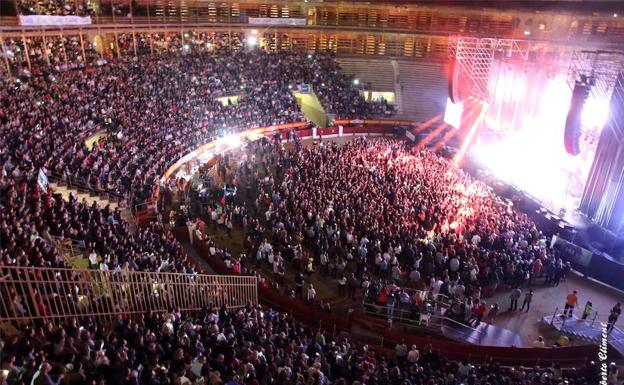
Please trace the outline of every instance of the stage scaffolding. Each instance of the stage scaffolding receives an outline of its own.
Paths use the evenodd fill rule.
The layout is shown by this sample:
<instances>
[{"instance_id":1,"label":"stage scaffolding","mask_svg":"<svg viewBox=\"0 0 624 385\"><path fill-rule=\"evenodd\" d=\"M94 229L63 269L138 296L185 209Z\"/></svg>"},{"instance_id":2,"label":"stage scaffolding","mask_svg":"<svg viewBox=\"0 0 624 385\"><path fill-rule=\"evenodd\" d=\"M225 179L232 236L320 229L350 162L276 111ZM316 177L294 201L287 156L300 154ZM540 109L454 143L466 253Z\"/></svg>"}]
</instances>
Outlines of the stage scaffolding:
<instances>
[{"instance_id":1,"label":"stage scaffolding","mask_svg":"<svg viewBox=\"0 0 624 385\"><path fill-rule=\"evenodd\" d=\"M574 89L575 84L583 75L591 80L592 87L590 95L599 100L607 102L613 97L618 97L613 92L620 93L623 87L616 87L616 84L621 81L620 73L624 72L624 52L598 50L594 51L583 50L583 51L573 51L568 69L568 83L571 89ZM618 109L611 108L609 112L610 116L609 122L605 124L606 128L611 129L619 142L624 142L624 120L620 115L624 113ZM600 131L596 132L587 132L583 130L584 134L593 136L596 138L600 135Z\"/></svg>"},{"instance_id":2,"label":"stage scaffolding","mask_svg":"<svg viewBox=\"0 0 624 385\"><path fill-rule=\"evenodd\" d=\"M489 82L493 63L496 56L499 55L508 59L517 59L528 60L529 41L525 40L469 37L459 36L449 36L448 54L449 58L455 62L453 77L453 87L459 86L459 84L466 84L471 87L470 94L480 98L485 101L490 102L491 98L489 87Z\"/></svg>"},{"instance_id":3,"label":"stage scaffolding","mask_svg":"<svg viewBox=\"0 0 624 385\"><path fill-rule=\"evenodd\" d=\"M598 133L599 139L594 160L585 187L579 210L589 218L599 225L608 229L620 236L624 236L624 52L602 51L578 51L573 53L568 73L568 81L571 87L583 76L587 78L592 85L591 94L609 103L609 114L604 128Z\"/></svg>"}]
</instances>

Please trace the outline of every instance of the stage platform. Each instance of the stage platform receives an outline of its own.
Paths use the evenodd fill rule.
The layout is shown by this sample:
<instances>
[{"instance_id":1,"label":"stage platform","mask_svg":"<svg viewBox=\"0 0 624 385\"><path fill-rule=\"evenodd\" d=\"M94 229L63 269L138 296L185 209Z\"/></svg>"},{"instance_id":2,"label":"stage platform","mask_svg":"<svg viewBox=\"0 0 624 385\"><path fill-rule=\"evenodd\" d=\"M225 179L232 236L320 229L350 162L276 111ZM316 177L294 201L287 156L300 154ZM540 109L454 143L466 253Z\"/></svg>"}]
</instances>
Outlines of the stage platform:
<instances>
[{"instance_id":1,"label":"stage platform","mask_svg":"<svg viewBox=\"0 0 624 385\"><path fill-rule=\"evenodd\" d=\"M510 330L483 322L476 328L471 328L452 321L445 320L441 326L443 335L448 338L456 341L469 343L474 345L508 347L524 347L520 335Z\"/></svg>"},{"instance_id":2,"label":"stage platform","mask_svg":"<svg viewBox=\"0 0 624 385\"><path fill-rule=\"evenodd\" d=\"M559 331L575 338L589 342L599 344L602 337L602 327L600 322L593 322L590 320L584 320L580 319L574 315L570 318L564 318L561 314L553 315L543 317L542 322L546 324L550 325ZM608 343L610 347L624 357L624 333L616 326L608 336Z\"/></svg>"}]
</instances>

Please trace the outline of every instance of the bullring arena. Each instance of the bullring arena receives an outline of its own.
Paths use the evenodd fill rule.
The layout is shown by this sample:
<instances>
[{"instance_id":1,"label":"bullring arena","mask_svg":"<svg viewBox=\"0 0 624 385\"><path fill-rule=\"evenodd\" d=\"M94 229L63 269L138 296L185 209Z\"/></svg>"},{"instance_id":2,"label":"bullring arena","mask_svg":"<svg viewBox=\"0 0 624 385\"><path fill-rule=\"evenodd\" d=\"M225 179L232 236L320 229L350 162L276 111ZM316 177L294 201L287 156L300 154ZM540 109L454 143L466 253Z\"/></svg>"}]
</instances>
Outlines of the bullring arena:
<instances>
[{"instance_id":1,"label":"bullring arena","mask_svg":"<svg viewBox=\"0 0 624 385\"><path fill-rule=\"evenodd\" d=\"M307 1L254 2L66 1L0 0L0 385L164 384L187 385L375 385L567 385L621 384L624 344L621 310L624 268L624 6L619 1L399 1L361 2Z\"/></svg>"}]
</instances>

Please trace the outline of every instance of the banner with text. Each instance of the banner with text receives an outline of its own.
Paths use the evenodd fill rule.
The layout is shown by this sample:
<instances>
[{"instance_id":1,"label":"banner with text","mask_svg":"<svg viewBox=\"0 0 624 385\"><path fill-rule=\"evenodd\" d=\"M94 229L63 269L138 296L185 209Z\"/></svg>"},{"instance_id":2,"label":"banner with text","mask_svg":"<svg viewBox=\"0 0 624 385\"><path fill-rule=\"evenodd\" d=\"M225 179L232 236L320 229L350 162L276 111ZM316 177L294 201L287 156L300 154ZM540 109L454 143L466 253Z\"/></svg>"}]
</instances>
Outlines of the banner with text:
<instances>
[{"instance_id":1,"label":"banner with text","mask_svg":"<svg viewBox=\"0 0 624 385\"><path fill-rule=\"evenodd\" d=\"M19 24L23 26L37 26L60 25L87 25L92 24L91 16L68 16L46 15L19 15Z\"/></svg>"},{"instance_id":2,"label":"banner with text","mask_svg":"<svg viewBox=\"0 0 624 385\"><path fill-rule=\"evenodd\" d=\"M278 25L282 26L286 25L293 26L306 26L306 18L269 18L249 17L248 20L249 24L254 25Z\"/></svg>"}]
</instances>

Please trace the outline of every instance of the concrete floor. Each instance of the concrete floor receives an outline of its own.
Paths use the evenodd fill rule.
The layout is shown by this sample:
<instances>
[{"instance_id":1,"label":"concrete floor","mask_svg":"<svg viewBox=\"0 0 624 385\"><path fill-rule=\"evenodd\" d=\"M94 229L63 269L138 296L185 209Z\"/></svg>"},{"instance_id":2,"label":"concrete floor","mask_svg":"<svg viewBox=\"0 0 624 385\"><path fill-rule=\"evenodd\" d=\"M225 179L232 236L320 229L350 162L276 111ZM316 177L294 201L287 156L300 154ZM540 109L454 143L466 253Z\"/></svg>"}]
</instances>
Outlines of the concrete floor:
<instances>
[{"instance_id":1,"label":"concrete floor","mask_svg":"<svg viewBox=\"0 0 624 385\"><path fill-rule=\"evenodd\" d=\"M620 291L606 286L572 273L568 276L567 280L556 287L545 287L541 280L533 284L534 295L529 312L511 312L507 311L510 302L509 298L510 290L498 290L494 296L486 299L488 304L499 303L502 311L497 318L496 324L518 333L522 338L524 344L528 345L540 335L545 337L547 343L553 343L557 336L551 328L539 323L543 316L553 314L557 307L560 313L564 305L567 294L574 290L578 291L579 308L575 309L575 314L580 316L587 301L592 301L594 311L598 314L595 322L604 321L608 316L611 308L618 302L624 302L624 294ZM519 305L520 307L527 289L525 286ZM620 319L620 324L624 320Z\"/></svg>"}]
</instances>

